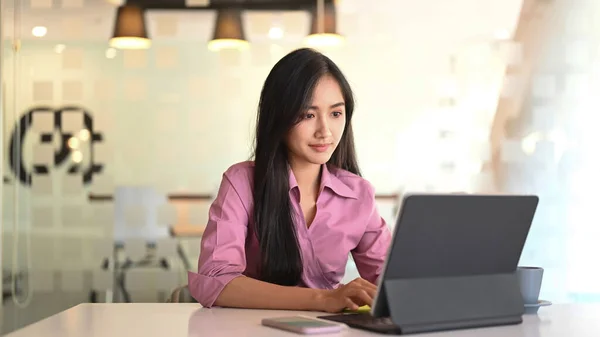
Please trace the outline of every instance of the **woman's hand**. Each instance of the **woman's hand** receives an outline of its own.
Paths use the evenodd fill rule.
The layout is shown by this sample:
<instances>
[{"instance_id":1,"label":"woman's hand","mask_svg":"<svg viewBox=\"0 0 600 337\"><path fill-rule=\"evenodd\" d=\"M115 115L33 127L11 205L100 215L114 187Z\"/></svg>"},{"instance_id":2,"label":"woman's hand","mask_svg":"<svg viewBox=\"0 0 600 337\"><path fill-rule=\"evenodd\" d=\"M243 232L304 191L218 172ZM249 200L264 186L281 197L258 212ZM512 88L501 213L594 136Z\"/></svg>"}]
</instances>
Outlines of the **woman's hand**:
<instances>
[{"instance_id":1,"label":"woman's hand","mask_svg":"<svg viewBox=\"0 0 600 337\"><path fill-rule=\"evenodd\" d=\"M336 289L323 291L319 299L319 307L321 311L332 313L340 312L345 309L356 310L360 307L366 305L371 306L377 290L377 286L361 278L357 278L346 285L341 285Z\"/></svg>"}]
</instances>

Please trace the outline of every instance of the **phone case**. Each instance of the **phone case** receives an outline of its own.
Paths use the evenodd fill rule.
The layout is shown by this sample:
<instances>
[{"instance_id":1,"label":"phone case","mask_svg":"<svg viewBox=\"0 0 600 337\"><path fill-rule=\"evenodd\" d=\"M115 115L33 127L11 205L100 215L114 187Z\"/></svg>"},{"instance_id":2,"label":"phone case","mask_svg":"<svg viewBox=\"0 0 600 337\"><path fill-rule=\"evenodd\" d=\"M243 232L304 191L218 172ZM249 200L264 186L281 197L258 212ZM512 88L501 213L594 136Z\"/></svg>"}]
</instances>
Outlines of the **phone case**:
<instances>
[{"instance_id":1,"label":"phone case","mask_svg":"<svg viewBox=\"0 0 600 337\"><path fill-rule=\"evenodd\" d=\"M311 317L297 316L294 317L266 318L262 320L262 325L301 334L309 335L318 334L323 334L341 332L344 326L337 324L332 324L329 322L317 319ZM284 319L293 319L295 318L305 321L308 320L313 321L320 322L324 324L323 326L303 326L302 323L281 321Z\"/></svg>"}]
</instances>

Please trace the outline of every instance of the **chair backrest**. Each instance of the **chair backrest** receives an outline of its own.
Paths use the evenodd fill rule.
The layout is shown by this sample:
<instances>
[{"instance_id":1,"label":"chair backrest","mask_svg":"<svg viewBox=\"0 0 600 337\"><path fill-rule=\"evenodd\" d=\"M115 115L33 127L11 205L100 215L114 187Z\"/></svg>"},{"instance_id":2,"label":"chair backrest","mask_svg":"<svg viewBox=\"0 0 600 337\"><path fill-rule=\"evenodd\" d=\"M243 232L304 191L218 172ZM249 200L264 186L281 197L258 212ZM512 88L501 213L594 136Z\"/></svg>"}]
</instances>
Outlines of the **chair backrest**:
<instances>
[{"instance_id":1,"label":"chair backrest","mask_svg":"<svg viewBox=\"0 0 600 337\"><path fill-rule=\"evenodd\" d=\"M124 243L124 241L132 239L139 239L148 242L154 242L159 239L169 237L168 228L168 224L158 224L158 208L168 202L166 196L157 192L154 188L145 186L120 186L115 188L114 205L114 238L116 242Z\"/></svg>"},{"instance_id":2,"label":"chair backrest","mask_svg":"<svg viewBox=\"0 0 600 337\"><path fill-rule=\"evenodd\" d=\"M185 286L176 287L178 288L174 289L171 295L167 301L167 303L194 303L196 302L194 298L190 295L189 289L187 285L183 285Z\"/></svg>"}]
</instances>

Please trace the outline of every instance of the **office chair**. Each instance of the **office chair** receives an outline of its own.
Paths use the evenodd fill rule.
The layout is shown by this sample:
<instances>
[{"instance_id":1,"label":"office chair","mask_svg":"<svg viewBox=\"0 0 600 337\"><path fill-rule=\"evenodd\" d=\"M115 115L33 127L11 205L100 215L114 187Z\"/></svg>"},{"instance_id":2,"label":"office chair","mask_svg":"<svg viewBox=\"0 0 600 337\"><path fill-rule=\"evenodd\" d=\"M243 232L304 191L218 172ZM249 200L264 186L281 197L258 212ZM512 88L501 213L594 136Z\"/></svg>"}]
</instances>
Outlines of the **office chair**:
<instances>
[{"instance_id":1,"label":"office chair","mask_svg":"<svg viewBox=\"0 0 600 337\"><path fill-rule=\"evenodd\" d=\"M169 303L197 303L197 302L191 295L189 291L189 289L187 285L186 285L175 288L166 302Z\"/></svg>"}]
</instances>

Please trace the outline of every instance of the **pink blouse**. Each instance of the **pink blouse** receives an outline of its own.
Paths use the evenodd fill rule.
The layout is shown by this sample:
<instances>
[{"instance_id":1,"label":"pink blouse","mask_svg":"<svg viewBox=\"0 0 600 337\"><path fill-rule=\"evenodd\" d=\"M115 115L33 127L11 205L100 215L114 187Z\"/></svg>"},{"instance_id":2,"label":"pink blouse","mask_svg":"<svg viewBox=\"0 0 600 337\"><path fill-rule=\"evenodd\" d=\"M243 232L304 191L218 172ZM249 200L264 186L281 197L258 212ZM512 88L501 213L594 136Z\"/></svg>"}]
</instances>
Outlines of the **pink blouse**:
<instances>
[{"instance_id":1,"label":"pink blouse","mask_svg":"<svg viewBox=\"0 0 600 337\"><path fill-rule=\"evenodd\" d=\"M361 277L375 284L381 272L391 239L391 232L376 208L373 187L368 181L347 171L324 165L322 170L319 196L316 202L317 211L312 224L307 228L300 205L300 193L295 177L290 169L289 196L297 216L296 229L303 262L303 272L300 286L321 289L333 289L338 286L344 275L349 255L351 253ZM208 223L201 241L201 251L198 264L198 273L188 272L188 286L192 296L204 307L211 307L223 288L233 279L242 275L258 279L260 247L255 235L247 239L247 234L253 227L253 162L244 162L233 165L225 172L216 199L210 207Z\"/></svg>"}]
</instances>

